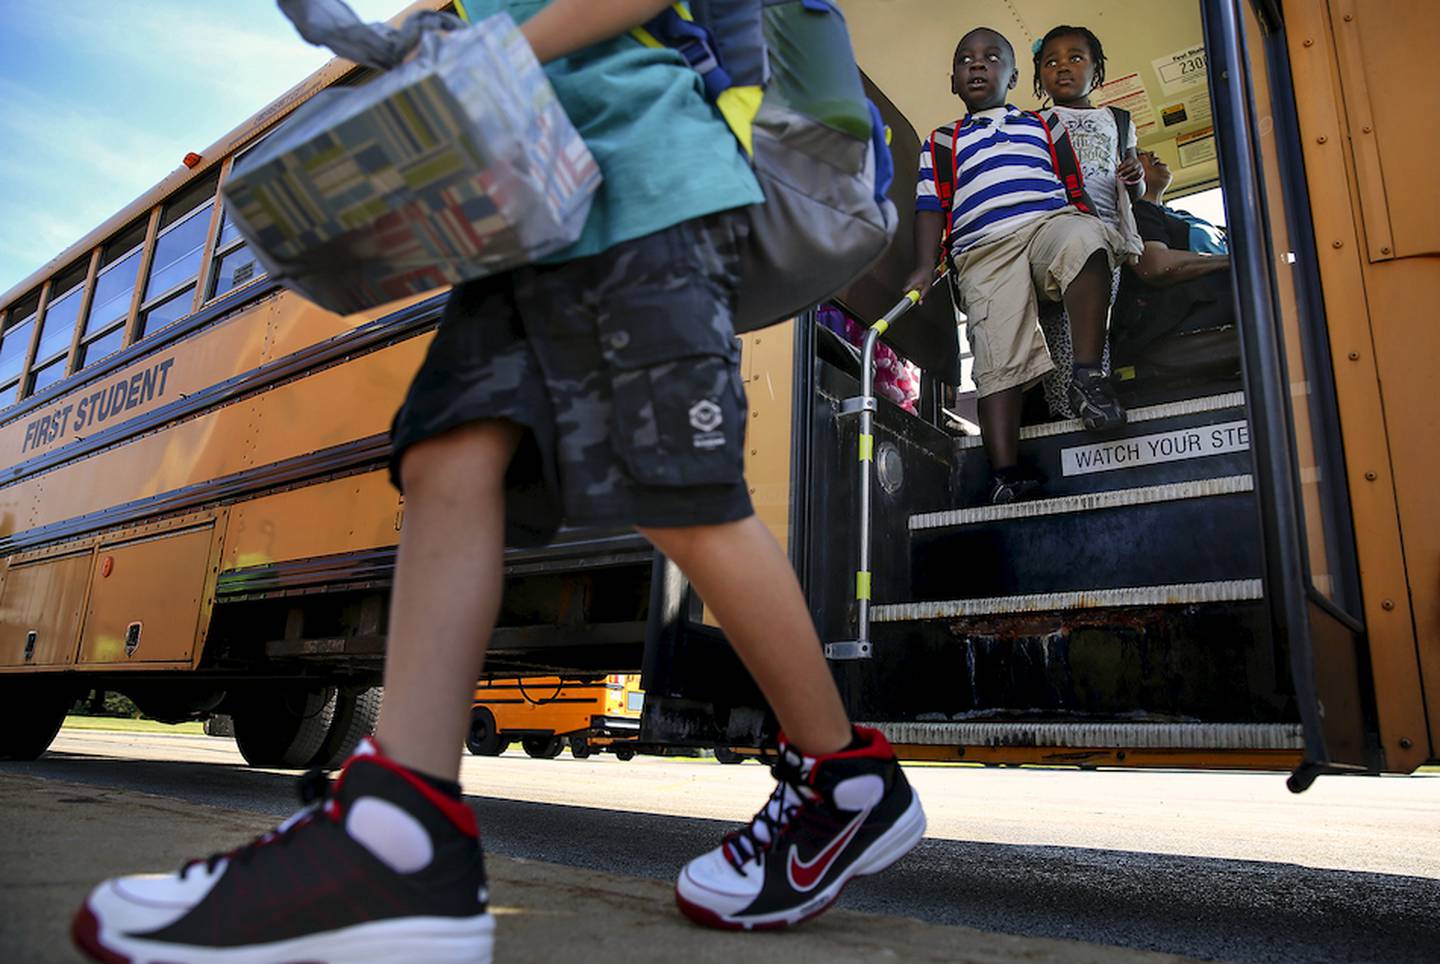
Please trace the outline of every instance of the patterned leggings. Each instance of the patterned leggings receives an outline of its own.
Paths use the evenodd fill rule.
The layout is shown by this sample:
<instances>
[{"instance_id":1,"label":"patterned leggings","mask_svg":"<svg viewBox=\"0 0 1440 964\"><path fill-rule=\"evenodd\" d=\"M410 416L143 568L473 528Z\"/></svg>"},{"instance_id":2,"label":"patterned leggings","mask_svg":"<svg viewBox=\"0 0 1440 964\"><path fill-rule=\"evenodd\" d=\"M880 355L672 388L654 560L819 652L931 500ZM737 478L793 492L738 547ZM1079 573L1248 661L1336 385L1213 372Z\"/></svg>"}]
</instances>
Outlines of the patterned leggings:
<instances>
[{"instance_id":1,"label":"patterned leggings","mask_svg":"<svg viewBox=\"0 0 1440 964\"><path fill-rule=\"evenodd\" d=\"M1071 330L1068 315L1062 303L1043 306L1040 317L1042 329L1055 369L1043 378L1043 391L1052 418L1074 418L1075 414L1070 405L1068 394L1074 359ZM1102 369L1108 375L1110 368L1110 348L1107 331L1102 357ZM1116 268L1113 273L1110 300L1112 307L1119 288L1120 269Z\"/></svg>"}]
</instances>

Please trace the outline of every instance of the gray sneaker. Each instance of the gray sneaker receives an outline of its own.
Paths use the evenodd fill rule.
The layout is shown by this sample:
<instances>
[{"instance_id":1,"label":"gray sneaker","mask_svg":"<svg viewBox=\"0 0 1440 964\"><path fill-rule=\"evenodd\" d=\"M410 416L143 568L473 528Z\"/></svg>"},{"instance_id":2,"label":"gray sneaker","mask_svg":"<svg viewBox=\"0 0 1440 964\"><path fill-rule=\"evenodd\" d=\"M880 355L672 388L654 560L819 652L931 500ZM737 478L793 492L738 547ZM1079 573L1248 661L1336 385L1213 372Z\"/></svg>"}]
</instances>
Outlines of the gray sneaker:
<instances>
[{"instance_id":1,"label":"gray sneaker","mask_svg":"<svg viewBox=\"0 0 1440 964\"><path fill-rule=\"evenodd\" d=\"M1126 411L1114 394L1107 377L1100 370L1075 371L1068 389L1068 396L1072 409L1088 431L1104 431L1121 427L1126 423Z\"/></svg>"}]
</instances>

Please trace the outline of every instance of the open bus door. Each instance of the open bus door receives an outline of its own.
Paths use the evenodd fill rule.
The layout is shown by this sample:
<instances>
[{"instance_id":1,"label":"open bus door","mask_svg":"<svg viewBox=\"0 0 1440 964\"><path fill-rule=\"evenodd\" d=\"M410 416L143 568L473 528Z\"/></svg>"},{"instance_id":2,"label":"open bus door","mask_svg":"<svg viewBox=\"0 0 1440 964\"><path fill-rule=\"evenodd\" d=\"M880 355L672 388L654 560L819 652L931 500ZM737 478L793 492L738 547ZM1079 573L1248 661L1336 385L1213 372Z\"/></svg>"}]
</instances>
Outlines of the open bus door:
<instances>
[{"instance_id":1,"label":"open bus door","mask_svg":"<svg viewBox=\"0 0 1440 964\"><path fill-rule=\"evenodd\" d=\"M1380 769L1369 734L1373 732L1368 666L1337 407L1306 180L1282 13L1274 0L1211 0L1203 8L1222 181L1225 185L1233 267L1240 310L1243 370L1249 409L1256 494L1261 516L1265 594L1276 639L1287 642L1304 739L1304 758L1287 785L1301 792L1322 772Z\"/></svg>"},{"instance_id":2,"label":"open bus door","mask_svg":"<svg viewBox=\"0 0 1440 964\"><path fill-rule=\"evenodd\" d=\"M854 412L861 408L858 358L804 316L785 328L748 336L751 431L789 428L788 446L771 434L746 448L786 468L758 484L757 506L791 553L852 718L881 728L905 757L1014 765L1199 766L1291 770L1291 789L1302 791L1322 772L1408 772L1432 756L1420 683L1427 653L1410 621L1402 560L1382 581L1374 566L1376 533L1385 523L1353 453L1385 446L1387 428L1378 406L1357 406L1356 397L1377 387L1345 382L1337 392L1336 362L1368 323L1331 304L1338 274L1330 257L1358 233L1341 158L1316 158L1315 149L1346 138L1336 96L1296 104L1293 69L1307 71L1306 89L1330 81L1337 43L1327 27L1350 0L1286 0L1283 15L1305 18L1304 34L1288 38L1283 16L1271 0L1173 0L1147 22L1119 0L1021 0L999 12L992 4L918 2L908 8L935 28L908 30L904 6L853 0L844 4L859 62L888 97L878 98L895 133L896 198L903 211L919 144L910 117L923 126L955 109L944 83L954 39L983 19L1020 38L1034 23L1104 23L1117 76L1175 51L1200 48L1210 57L1206 86L1191 87L1190 140L1213 135L1217 160L1188 187L1223 184L1231 239L1243 372L1193 378L1131 407L1128 425L1098 438L1070 419L1026 424L1020 457L1049 479L1043 499L1007 507L983 503L989 464L971 427L923 391L918 413L874 406L874 440L861 447ZM663 567L653 582L643 738L663 742L757 744L774 735L760 697L674 568ZM953 317L942 297L904 318L885 337L926 371L932 387L961 380ZM875 318L892 302L902 275L889 263L912 264L908 224L900 226L897 253L839 299L859 319ZM1177 132L1152 123L1140 147L1176 151ZM869 567L857 566L859 532L875 533ZM1339 164L1317 188L1305 179L1322 162ZM1376 618L1398 609L1404 617L1382 636ZM912 56L895 63L894 36L902 35ZM857 496L859 480L870 472L873 500ZM1363 285L1346 288L1367 309Z\"/></svg>"}]
</instances>

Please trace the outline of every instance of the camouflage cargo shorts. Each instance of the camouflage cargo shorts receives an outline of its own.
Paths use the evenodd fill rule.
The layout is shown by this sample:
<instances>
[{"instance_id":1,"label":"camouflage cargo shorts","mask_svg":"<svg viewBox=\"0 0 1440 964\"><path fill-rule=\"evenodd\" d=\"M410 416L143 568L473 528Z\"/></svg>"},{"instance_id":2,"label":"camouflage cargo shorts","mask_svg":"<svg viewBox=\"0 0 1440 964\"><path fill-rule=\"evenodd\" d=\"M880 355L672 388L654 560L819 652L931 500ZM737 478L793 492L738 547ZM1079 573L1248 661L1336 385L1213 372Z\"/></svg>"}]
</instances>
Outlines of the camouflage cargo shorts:
<instances>
[{"instance_id":1,"label":"camouflage cargo shorts","mask_svg":"<svg viewBox=\"0 0 1440 964\"><path fill-rule=\"evenodd\" d=\"M556 265L538 265L467 283L454 290L425 359L392 426L391 477L399 487L401 460L409 446L475 420L508 419L528 430L506 477L508 545L537 545L548 541L562 524L673 527L721 523L748 517L753 511L743 477L743 441L746 401L739 369L740 348L732 327L743 217L724 211L617 245L598 255Z\"/></svg>"}]
</instances>

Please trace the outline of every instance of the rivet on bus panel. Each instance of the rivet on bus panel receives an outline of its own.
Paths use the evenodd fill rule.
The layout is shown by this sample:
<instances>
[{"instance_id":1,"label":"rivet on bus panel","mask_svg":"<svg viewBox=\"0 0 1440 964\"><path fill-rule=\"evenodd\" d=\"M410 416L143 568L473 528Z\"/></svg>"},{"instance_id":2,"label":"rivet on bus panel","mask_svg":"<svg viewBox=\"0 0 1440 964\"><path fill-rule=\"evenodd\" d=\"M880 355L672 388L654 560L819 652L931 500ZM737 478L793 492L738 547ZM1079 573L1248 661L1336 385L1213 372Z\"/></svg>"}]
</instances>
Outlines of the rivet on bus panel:
<instances>
[{"instance_id":1,"label":"rivet on bus panel","mask_svg":"<svg viewBox=\"0 0 1440 964\"><path fill-rule=\"evenodd\" d=\"M1353 21L1353 14L1345 14L1343 18L1344 22L1349 22Z\"/></svg>"},{"instance_id":2,"label":"rivet on bus panel","mask_svg":"<svg viewBox=\"0 0 1440 964\"><path fill-rule=\"evenodd\" d=\"M1395 609L1395 604L1393 600L1389 599L1384 599L1381 604L1383 609L1389 611Z\"/></svg>"},{"instance_id":3,"label":"rivet on bus panel","mask_svg":"<svg viewBox=\"0 0 1440 964\"><path fill-rule=\"evenodd\" d=\"M1388 247L1384 247L1382 246L1380 250L1382 254L1387 255L1391 254L1391 249Z\"/></svg>"},{"instance_id":4,"label":"rivet on bus panel","mask_svg":"<svg viewBox=\"0 0 1440 964\"><path fill-rule=\"evenodd\" d=\"M1359 353L1353 351L1348 353L1348 359L1352 361L1358 361L1360 357Z\"/></svg>"},{"instance_id":5,"label":"rivet on bus panel","mask_svg":"<svg viewBox=\"0 0 1440 964\"><path fill-rule=\"evenodd\" d=\"M1321 135L1316 138L1317 144L1325 144L1328 140L1327 136Z\"/></svg>"},{"instance_id":6,"label":"rivet on bus panel","mask_svg":"<svg viewBox=\"0 0 1440 964\"><path fill-rule=\"evenodd\" d=\"M1333 240L1332 243L1332 248L1339 249L1343 247L1343 241L1339 240Z\"/></svg>"},{"instance_id":7,"label":"rivet on bus panel","mask_svg":"<svg viewBox=\"0 0 1440 964\"><path fill-rule=\"evenodd\" d=\"M1399 741L1399 746L1403 749L1409 750L1413 745L1411 739L1407 738L1401 738Z\"/></svg>"},{"instance_id":8,"label":"rivet on bus panel","mask_svg":"<svg viewBox=\"0 0 1440 964\"><path fill-rule=\"evenodd\" d=\"M1377 474L1373 471L1368 471L1363 475L1367 481L1375 481L1377 478Z\"/></svg>"},{"instance_id":9,"label":"rivet on bus panel","mask_svg":"<svg viewBox=\"0 0 1440 964\"><path fill-rule=\"evenodd\" d=\"M1308 38L1303 41L1303 46L1307 47L1311 47L1314 43L1313 39Z\"/></svg>"}]
</instances>

